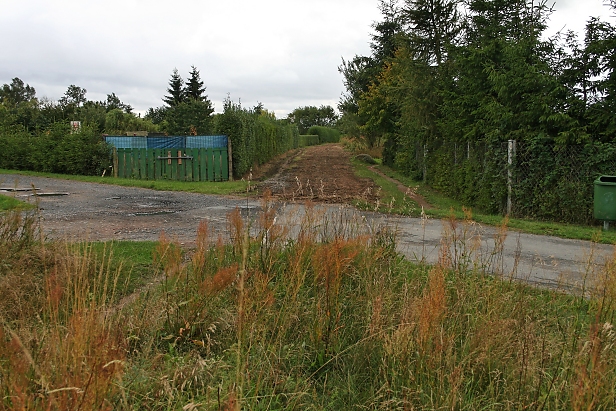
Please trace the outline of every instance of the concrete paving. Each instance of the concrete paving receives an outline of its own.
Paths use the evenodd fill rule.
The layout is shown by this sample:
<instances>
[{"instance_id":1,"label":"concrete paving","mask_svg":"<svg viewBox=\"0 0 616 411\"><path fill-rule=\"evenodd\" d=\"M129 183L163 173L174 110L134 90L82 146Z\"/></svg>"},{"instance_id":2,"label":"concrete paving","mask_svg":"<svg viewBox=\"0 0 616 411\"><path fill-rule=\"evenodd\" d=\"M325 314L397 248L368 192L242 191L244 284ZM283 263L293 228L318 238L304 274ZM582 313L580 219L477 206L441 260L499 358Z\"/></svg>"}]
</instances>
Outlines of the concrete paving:
<instances>
[{"instance_id":1,"label":"concrete paving","mask_svg":"<svg viewBox=\"0 0 616 411\"><path fill-rule=\"evenodd\" d=\"M327 206L320 208L320 225L328 224L335 229L336 221L343 220L348 222L352 230L364 230L371 232L389 230L395 233L397 250L412 261L434 264L444 256L455 266L465 269L479 269L487 273L527 281L536 285L559 289L569 292L586 290L592 285L602 266L614 257L614 246L593 243L588 241L563 239L554 237L528 234L481 225L475 222L470 222L386 216L382 214L359 211L350 207ZM289 226L300 220L305 211L294 206L285 206L280 211L280 223ZM443 244L447 245L449 252L442 255Z\"/></svg>"}]
</instances>

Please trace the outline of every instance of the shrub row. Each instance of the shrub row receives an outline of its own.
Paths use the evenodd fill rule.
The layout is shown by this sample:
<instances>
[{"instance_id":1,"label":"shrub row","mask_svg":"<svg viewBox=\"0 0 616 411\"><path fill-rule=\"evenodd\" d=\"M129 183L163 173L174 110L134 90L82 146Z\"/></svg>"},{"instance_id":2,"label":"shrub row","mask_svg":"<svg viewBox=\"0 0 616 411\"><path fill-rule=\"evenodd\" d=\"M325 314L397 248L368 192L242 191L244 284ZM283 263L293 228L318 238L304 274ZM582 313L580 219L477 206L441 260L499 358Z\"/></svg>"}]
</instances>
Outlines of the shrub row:
<instances>
[{"instance_id":1,"label":"shrub row","mask_svg":"<svg viewBox=\"0 0 616 411\"><path fill-rule=\"evenodd\" d=\"M308 133L310 135L317 135L319 138L319 144L330 143L338 143L340 140L340 133L337 129L321 126L313 126L309 128Z\"/></svg>"},{"instance_id":2,"label":"shrub row","mask_svg":"<svg viewBox=\"0 0 616 411\"><path fill-rule=\"evenodd\" d=\"M508 165L508 146L506 142L493 144L443 143L439 145L418 145L397 152L395 163L403 172L417 180L423 180L429 185L450 197L460 201L466 206L476 208L489 213L507 213L508 179L511 179L512 193L512 216L542 220L581 224L593 224L594 181L601 175L616 175L616 145L610 143L592 142L585 144L559 144L550 139L539 136L517 144L511 166Z\"/></svg>"},{"instance_id":3,"label":"shrub row","mask_svg":"<svg viewBox=\"0 0 616 411\"><path fill-rule=\"evenodd\" d=\"M54 123L49 130L35 134L28 133L22 129L16 128L0 131L0 168L19 170L27 170L43 172L82 175L98 175L110 164L110 148L93 128L83 127L80 133L71 133L69 124Z\"/></svg>"},{"instance_id":4,"label":"shrub row","mask_svg":"<svg viewBox=\"0 0 616 411\"><path fill-rule=\"evenodd\" d=\"M71 133L70 126L64 122L54 124L47 130L33 134L17 127L0 130L0 168L68 174L95 175L100 174L110 163L110 148L94 128L84 126L79 133ZM310 129L310 135L300 136L296 125L277 119L267 111L256 113L230 101L225 101L224 112L214 117L213 122L214 134L228 135L232 145L233 175L238 178L248 173L253 165L259 165L288 150L306 146L340 141L340 134L337 130L325 127L315 126Z\"/></svg>"},{"instance_id":5,"label":"shrub row","mask_svg":"<svg viewBox=\"0 0 616 411\"><path fill-rule=\"evenodd\" d=\"M319 144L319 136L317 135L299 135L299 147L304 147L308 146L317 145Z\"/></svg>"},{"instance_id":6,"label":"shrub row","mask_svg":"<svg viewBox=\"0 0 616 411\"><path fill-rule=\"evenodd\" d=\"M223 134L229 136L232 145L233 175L238 178L249 172L252 166L262 164L282 153L299 146L299 134L296 126L284 123L266 112L258 113L243 108L238 104L226 99L223 113L216 116L214 120L214 126L217 134Z\"/></svg>"}]
</instances>

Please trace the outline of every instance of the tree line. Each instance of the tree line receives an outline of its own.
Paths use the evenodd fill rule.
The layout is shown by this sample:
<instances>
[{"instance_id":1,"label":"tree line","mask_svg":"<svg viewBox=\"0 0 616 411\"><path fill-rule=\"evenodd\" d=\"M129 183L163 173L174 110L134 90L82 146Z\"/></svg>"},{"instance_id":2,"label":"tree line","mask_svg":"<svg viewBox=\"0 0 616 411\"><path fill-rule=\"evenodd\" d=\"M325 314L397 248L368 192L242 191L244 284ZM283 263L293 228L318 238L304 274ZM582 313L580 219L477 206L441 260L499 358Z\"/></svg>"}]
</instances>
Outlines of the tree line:
<instances>
[{"instance_id":1,"label":"tree line","mask_svg":"<svg viewBox=\"0 0 616 411\"><path fill-rule=\"evenodd\" d=\"M134 114L131 106L121 101L115 93L108 94L105 101L92 101L87 99L87 90L75 85L70 85L62 97L57 101L37 97L35 89L17 77L0 88L0 145L4 148L0 153L0 168L74 174L99 174L109 166L110 148L102 138L102 134L121 135L137 131L145 131L171 135L200 135L227 134L233 142L234 176L239 177L248 172L253 165L262 164L274 156L299 145L299 137L297 125L293 123L296 118L300 125L307 125L310 121L300 120L301 114L293 119L278 119L259 102L254 108L245 108L226 97L223 106L223 113L214 114L213 104L205 93L206 88L197 68L192 66L186 81L182 79L177 69L174 69L160 107L148 109L144 117ZM317 109L318 115L310 118L320 124L331 124L320 118L321 114L332 117L330 110ZM75 134L70 126L71 121L81 121L81 131Z\"/></svg>"},{"instance_id":2,"label":"tree line","mask_svg":"<svg viewBox=\"0 0 616 411\"><path fill-rule=\"evenodd\" d=\"M560 33L550 38L543 38L552 9L546 0L380 0L381 21L374 23L370 55L344 60L338 70L343 74L346 91L339 103L342 131L365 138L371 144L387 141L389 163L412 141L428 142L443 139L461 142L523 140L544 136L562 144L589 141L613 141L616 137L616 120L613 115L616 95L616 77L613 71L616 61L616 29L612 24L593 18L587 23L582 43L574 32ZM616 0L610 0L608 4L614 11Z\"/></svg>"},{"instance_id":3,"label":"tree line","mask_svg":"<svg viewBox=\"0 0 616 411\"><path fill-rule=\"evenodd\" d=\"M545 34L552 7L546 0L380 0L381 19L373 24L370 56L357 55L339 65L346 90L337 106L342 114L339 124L343 132L364 139L371 145L384 144L383 161L411 176L422 179L471 206L478 205L489 211L502 211L503 200L502 163L486 169L492 158L489 150L500 150L504 142L515 139L521 146L543 148L524 152L531 156L541 151L543 158L533 158L528 163L538 166L527 171L535 174L538 190L520 193L521 198L536 198L559 185L563 197L571 197L572 187L558 180L558 175L569 175L580 159L562 163L562 168L550 169L556 154L565 147L591 145L595 148L577 152L596 152L598 145L616 142L616 74L616 26L594 17L587 22L582 40L575 32L560 32L549 38ZM592 174L610 169L604 155L589 165L589 178L576 191L592 189ZM539 201L537 207L524 213L537 217L558 218L558 210L551 206L546 215L546 204ZM588 221L587 202L593 196L584 191L585 203L578 211ZM483 154L473 159L468 148L480 146ZM607 4L613 12L616 8L616 0L609 0ZM552 203L558 204L560 196L553 195Z\"/></svg>"}]
</instances>

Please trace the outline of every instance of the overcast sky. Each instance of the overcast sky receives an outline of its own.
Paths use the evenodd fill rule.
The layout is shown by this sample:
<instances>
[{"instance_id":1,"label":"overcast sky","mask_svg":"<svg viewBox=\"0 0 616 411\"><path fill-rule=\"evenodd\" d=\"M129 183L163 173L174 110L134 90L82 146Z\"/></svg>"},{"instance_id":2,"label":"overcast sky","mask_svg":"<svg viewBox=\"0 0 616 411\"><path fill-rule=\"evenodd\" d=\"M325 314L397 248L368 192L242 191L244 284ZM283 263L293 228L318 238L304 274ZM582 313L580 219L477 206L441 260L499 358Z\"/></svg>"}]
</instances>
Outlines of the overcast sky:
<instances>
[{"instance_id":1,"label":"overcast sky","mask_svg":"<svg viewBox=\"0 0 616 411\"><path fill-rule=\"evenodd\" d=\"M115 92L123 102L132 105L138 113L160 105L174 67L186 78L192 64L198 69L217 112L222 111L222 101L228 94L247 108L261 102L281 119L295 108L308 105L336 105L343 90L342 78L337 70L342 58L351 59L355 54L368 55L372 23L381 19L377 0L180 0L171 1L141 0L0 0L0 84L9 83L14 76L35 87L38 96L58 100L71 83L86 89L89 100L105 100L107 94ZM550 34L563 28L581 31L589 16L597 16L614 23L610 10L599 0L555 0L555 12L551 18Z\"/></svg>"}]
</instances>

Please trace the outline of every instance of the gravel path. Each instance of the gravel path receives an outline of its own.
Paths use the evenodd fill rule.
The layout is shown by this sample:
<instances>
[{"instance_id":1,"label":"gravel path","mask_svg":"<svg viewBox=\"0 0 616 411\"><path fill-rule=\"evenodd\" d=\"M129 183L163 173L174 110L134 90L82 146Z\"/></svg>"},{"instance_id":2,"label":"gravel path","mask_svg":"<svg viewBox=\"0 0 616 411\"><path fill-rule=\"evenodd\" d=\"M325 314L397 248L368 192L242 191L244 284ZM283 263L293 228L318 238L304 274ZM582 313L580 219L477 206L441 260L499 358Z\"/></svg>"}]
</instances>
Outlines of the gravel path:
<instances>
[{"instance_id":1,"label":"gravel path","mask_svg":"<svg viewBox=\"0 0 616 411\"><path fill-rule=\"evenodd\" d=\"M194 242L198 225L203 220L208 221L211 233L216 236L227 231L226 216L238 206L242 209L258 207L258 203L239 198L217 196L180 192L171 192L56 179L5 174L0 176L0 189L20 190L7 195L14 195L19 199L32 202L38 202L41 212L43 231L51 238L74 240L157 240L162 232L182 243ZM38 195L34 196L31 191L20 191L30 189L36 187Z\"/></svg>"}]
</instances>

